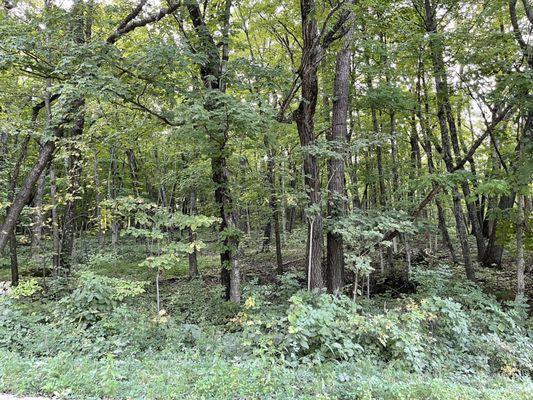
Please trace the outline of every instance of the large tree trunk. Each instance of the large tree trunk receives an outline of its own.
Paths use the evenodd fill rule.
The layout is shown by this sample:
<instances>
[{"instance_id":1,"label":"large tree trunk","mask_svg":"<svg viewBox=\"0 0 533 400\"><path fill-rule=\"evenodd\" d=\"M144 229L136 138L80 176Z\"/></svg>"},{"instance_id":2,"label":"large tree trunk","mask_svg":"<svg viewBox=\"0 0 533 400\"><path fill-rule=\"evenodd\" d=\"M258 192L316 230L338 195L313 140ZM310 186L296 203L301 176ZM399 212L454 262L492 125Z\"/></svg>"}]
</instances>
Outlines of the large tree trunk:
<instances>
[{"instance_id":1,"label":"large tree trunk","mask_svg":"<svg viewBox=\"0 0 533 400\"><path fill-rule=\"evenodd\" d=\"M334 85L332 116L332 125L328 137L331 149L335 150L336 155L328 160L328 217L333 223L346 214L346 204L345 197L346 193L344 167L344 150L346 146L348 132L347 125L347 118L348 114L351 52L350 47L351 35L347 35L343 48L337 55ZM344 283L344 262L343 239L341 235L333 232L329 229L327 233L327 282L328 290L332 293L337 293L342 291Z\"/></svg>"},{"instance_id":2,"label":"large tree trunk","mask_svg":"<svg viewBox=\"0 0 533 400\"><path fill-rule=\"evenodd\" d=\"M84 128L85 120L85 99L81 96L77 96L72 102L72 108L69 116L73 123L72 129L68 132L72 142L69 149L70 153L67 162L67 171L69 179L69 185L67 191L67 200L63 218L61 243L60 262L61 266L66 272L70 272L74 243L74 238L76 230L77 216L76 212L79 192L81 187L80 183L81 177L81 150L76 144L81 140ZM70 28L73 39L79 46L85 45L90 37L92 26L92 12L82 0L77 0L74 3L71 13L71 24Z\"/></svg>"},{"instance_id":3,"label":"large tree trunk","mask_svg":"<svg viewBox=\"0 0 533 400\"><path fill-rule=\"evenodd\" d=\"M301 73L301 86L302 98L297 109L293 114L296 123L301 145L305 153L303 163L305 179L305 188L308 194L309 203L307 216L308 224L306 259L308 289L322 289L324 285L322 266L323 246L323 218L321 208L321 184L317 157L309 152L310 147L315 144L314 119L317 104L318 86L318 76L317 71L321 54L317 22L314 16L315 10L315 0L300 0L301 11L303 46L300 69Z\"/></svg>"}]
</instances>

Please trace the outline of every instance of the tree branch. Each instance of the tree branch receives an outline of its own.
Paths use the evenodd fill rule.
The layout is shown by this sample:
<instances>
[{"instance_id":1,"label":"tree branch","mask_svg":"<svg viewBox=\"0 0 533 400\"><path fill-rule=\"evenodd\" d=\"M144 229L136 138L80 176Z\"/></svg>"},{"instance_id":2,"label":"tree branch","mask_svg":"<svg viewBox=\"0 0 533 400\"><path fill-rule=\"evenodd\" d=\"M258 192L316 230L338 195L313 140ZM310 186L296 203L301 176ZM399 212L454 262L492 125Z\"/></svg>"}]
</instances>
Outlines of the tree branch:
<instances>
[{"instance_id":1,"label":"tree branch","mask_svg":"<svg viewBox=\"0 0 533 400\"><path fill-rule=\"evenodd\" d=\"M107 38L106 42L109 44L115 44L121 37L130 32L138 28L160 20L167 15L171 14L178 9L182 2L177 2L179 3L170 4L169 7L160 9L159 12L151 14L137 21L131 21L127 22L123 27L119 26L115 32ZM125 19L126 21L131 15L135 14L132 19L141 11L139 10L136 15L135 12L139 6L142 2L142 0L133 12L128 15ZM142 6L140 7L142 10Z\"/></svg>"}]
</instances>

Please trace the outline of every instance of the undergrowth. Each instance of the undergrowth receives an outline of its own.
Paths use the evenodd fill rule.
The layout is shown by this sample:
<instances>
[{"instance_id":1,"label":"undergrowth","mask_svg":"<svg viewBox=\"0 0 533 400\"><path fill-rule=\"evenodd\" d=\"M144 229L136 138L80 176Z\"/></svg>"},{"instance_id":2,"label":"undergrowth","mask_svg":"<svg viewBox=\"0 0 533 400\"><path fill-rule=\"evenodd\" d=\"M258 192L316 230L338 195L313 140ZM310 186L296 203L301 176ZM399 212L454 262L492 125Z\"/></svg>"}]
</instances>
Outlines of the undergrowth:
<instances>
[{"instance_id":1,"label":"undergrowth","mask_svg":"<svg viewBox=\"0 0 533 400\"><path fill-rule=\"evenodd\" d=\"M67 281L56 281L44 290L37 280L28 280L0 300L0 391L19 393L56 395L61 398L240 399L278 398L293 399L429 399L486 398L527 399L532 391L533 353L530 322L525 304L513 302L501 304L474 284L456 280L445 265L436 270L415 272L417 292L397 299L386 295L354 301L348 297L303 291L300 286L301 276L289 273L281 277L276 284L266 285L250 282L245 288L242 308L223 302L220 288L205 284L200 278L183 284L163 284L162 309L156 313L153 283L101 275L102 264L110 261L104 257L95 257Z\"/></svg>"}]
</instances>

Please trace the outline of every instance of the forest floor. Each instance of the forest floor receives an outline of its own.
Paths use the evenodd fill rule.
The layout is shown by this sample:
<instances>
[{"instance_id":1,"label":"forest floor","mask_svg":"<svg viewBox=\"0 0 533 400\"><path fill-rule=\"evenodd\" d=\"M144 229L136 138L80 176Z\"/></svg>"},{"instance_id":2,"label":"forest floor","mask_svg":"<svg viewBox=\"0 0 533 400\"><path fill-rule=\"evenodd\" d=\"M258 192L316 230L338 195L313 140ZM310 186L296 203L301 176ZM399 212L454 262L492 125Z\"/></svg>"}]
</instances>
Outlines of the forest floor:
<instances>
[{"instance_id":1,"label":"forest floor","mask_svg":"<svg viewBox=\"0 0 533 400\"><path fill-rule=\"evenodd\" d=\"M463 373L451 370L429 373L416 371L401 362L390 360L391 352L381 360L374 355L358 357L356 361L332 360L316 363L309 358L292 365L282 363L275 357L243 352L240 332L236 333L230 322L237 311L216 299L219 279L218 256L214 247L204 249L198 259L201 280L189 280L187 273L187 259L183 260L166 272L161 283L161 301L171 320L168 330L154 330L155 288L153 271L139 265L145 255L143 246L133 241L123 240L116 252L95 250L94 242L78 243L79 269L122 280L147 282L146 292L129 303L128 314L113 314L115 319L105 319L91 328L77 330L71 322L62 323L61 314L50 314L56 325L32 324L32 310L48 311L59 303L49 299L28 304L28 314L17 314L16 318L28 318L28 328L37 335L42 328L49 343L41 344L38 338L10 336L0 328L0 341L21 343L21 348L0 348L0 391L20 394L47 395L53 397L21 397L0 393L0 400L48 400L52 398L69 399L186 399L209 398L218 399L316 399L358 398L411 399L433 398L438 399L528 399L533 388L527 374L513 379L514 369L508 375L497 372ZM260 293L282 285L276 274L274 245L262 252L259 241L247 244L240 262L244 286L243 304L252 286ZM410 297L411 289L403 278L406 267L405 248L399 243L390 269L393 280L379 277L379 262L371 280L371 299L362 299L365 307L382 309L378 294L387 292L394 298ZM502 302L514 299L515 275L514 260L507 254L502 269L477 269L480 287ZM299 287L305 287L304 272L305 232L296 232L285 244L283 250L284 271L298 273ZM430 253L421 241L411 243L413 271L431 271L450 264L447 255L441 251ZM451 347L450 359L466 364L478 359L477 349L468 353ZM408 343L420 333L401 324L401 318L409 316L405 308L399 308L401 341ZM37 275L26 263L29 247L21 247L21 271L24 280ZM0 268L0 281L9 279L8 260L3 259ZM527 338L512 353L527 357ZM471 318L452 307L445 310L454 318ZM454 276L464 282L464 271L461 266L451 267ZM529 298L533 298L533 281L530 273L526 281ZM280 310L279 318L287 322L287 301ZM509 352L508 342L500 346L499 338L495 343L498 350ZM349 290L353 277L348 270L346 280ZM394 304L391 298L386 305L394 315ZM385 325L399 323L392 316ZM137 346L145 350L130 350L130 346ZM76 310L77 298L71 306ZM268 316L259 314L257 319Z\"/></svg>"},{"instance_id":2,"label":"forest floor","mask_svg":"<svg viewBox=\"0 0 533 400\"><path fill-rule=\"evenodd\" d=\"M511 301L515 296L516 280L515 259L507 250L503 255L502 268L484 268L478 265L476 270L477 282L486 292L492 295L500 302ZM256 243L250 243L244 250L240 260L243 285L253 279L259 284L271 284L277 281L275 250L273 243L263 251L258 251L261 247L258 239ZM403 244L399 243L391 261L391 265L386 267L388 273L382 276L380 272L380 266L374 263L374 272L371 279L371 295L380 294L389 290L394 296L410 292L412 288L405 277L407 265ZM130 242L121 245L119 257L111 263L105 262L95 268L101 273L113 277L147 281L153 283L153 276L148 269L139 269L138 264L144 260L144 254L136 254L138 246ZM426 248L426 241L422 237L411 244L412 269L432 269L439 265L449 265L458 277L464 276L464 268L461 264L453 266L449 255L442 249L430 252ZM303 232L296 232L287 242L283 243L283 272L305 272L305 244ZM198 258L200 274L204 283L209 286L217 286L219 281L218 254L210 249L206 249ZM173 268L165 272L162 284L168 288L188 284L187 265L185 258ZM526 252L526 267L525 286L531 313L533 313L533 254ZM29 246L22 246L22 261L19 269L22 276L40 276L40 271L34 269L23 261L28 258L26 252ZM0 260L0 282L9 281L10 277L8 256ZM89 258L92 250L89 244L83 242L79 244L78 253L83 258ZM353 273L347 270L345 280L349 291L354 278Z\"/></svg>"}]
</instances>

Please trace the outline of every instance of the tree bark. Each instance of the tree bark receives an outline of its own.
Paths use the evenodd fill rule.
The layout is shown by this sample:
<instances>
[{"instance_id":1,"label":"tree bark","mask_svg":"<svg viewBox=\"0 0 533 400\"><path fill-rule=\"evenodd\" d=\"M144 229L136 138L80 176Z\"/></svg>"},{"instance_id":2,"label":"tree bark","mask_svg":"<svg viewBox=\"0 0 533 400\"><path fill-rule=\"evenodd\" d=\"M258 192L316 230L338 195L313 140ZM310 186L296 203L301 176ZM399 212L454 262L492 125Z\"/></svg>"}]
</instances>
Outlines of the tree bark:
<instances>
[{"instance_id":1,"label":"tree bark","mask_svg":"<svg viewBox=\"0 0 533 400\"><path fill-rule=\"evenodd\" d=\"M195 246L193 251L189 253L188 257L189 273L189 277L192 278L199 276L197 257L197 250ZM196 215L196 191L192 189L189 194L188 209L188 215L192 216ZM193 244L196 240L196 234L192 228L187 227L189 244Z\"/></svg>"},{"instance_id":2,"label":"tree bark","mask_svg":"<svg viewBox=\"0 0 533 400\"><path fill-rule=\"evenodd\" d=\"M102 221L102 214L100 202L100 182L99 169L98 154L95 152L93 160L93 170L95 185L95 217L97 221L97 233L98 245L101 250L104 244L104 237Z\"/></svg>"},{"instance_id":3,"label":"tree bark","mask_svg":"<svg viewBox=\"0 0 533 400\"><path fill-rule=\"evenodd\" d=\"M303 46L301 64L301 83L302 99L293 116L296 123L301 145L305 152L303 165L305 178L305 187L309 198L308 227L306 259L309 289L320 289L324 287L322 266L323 246L323 220L321 208L321 187L318 163L317 157L309 152L309 148L315 144L314 119L317 104L318 86L318 76L317 71L320 58L320 49L317 23L314 17L315 5L315 0L300 0L301 11Z\"/></svg>"},{"instance_id":4,"label":"tree bark","mask_svg":"<svg viewBox=\"0 0 533 400\"><path fill-rule=\"evenodd\" d=\"M55 148L55 141L49 139L42 147L37 161L26 178L21 188L15 197L0 230L0 252L2 252L6 245L10 234L13 230L17 220L23 208L29 201L32 193L31 192L33 187L52 158Z\"/></svg>"},{"instance_id":5,"label":"tree bark","mask_svg":"<svg viewBox=\"0 0 533 400\"><path fill-rule=\"evenodd\" d=\"M61 243L60 262L61 266L66 272L70 272L72 261L72 257L74 246L74 240L76 228L77 210L78 197L80 193L81 185L81 153L80 149L76 147L75 142L79 141L83 133L85 118L84 106L85 102L81 97L79 100L79 106L76 111L75 123L70 135L73 141L69 157L67 161L69 184L67 191L67 200L64 213L61 235Z\"/></svg>"},{"instance_id":6,"label":"tree bark","mask_svg":"<svg viewBox=\"0 0 533 400\"><path fill-rule=\"evenodd\" d=\"M275 170L276 152L274 148L268 150L267 169L267 179L270 191L269 206L271 212L270 219L273 223L274 229L274 236L276 251L276 269L278 274L283 274L283 266L281 244L280 219L280 209L276 189L276 177Z\"/></svg>"},{"instance_id":7,"label":"tree bark","mask_svg":"<svg viewBox=\"0 0 533 400\"><path fill-rule=\"evenodd\" d=\"M212 178L215 188L214 196L221 222L218 229L223 239L223 250L220 255L221 265L221 283L225 288L225 299L238 303L240 299L240 272L237 260L239 242L234 232L237 228L236 219L229 190L229 175L227 165L227 148L229 127L225 122L219 130L208 132L213 148L211 160ZM197 1L190 1L185 4L200 44L201 50L206 56L206 61L200 64L200 73L206 90L217 90L224 93L226 89L225 76L229 54L228 46L230 15L232 0L226 0L223 18L223 27L222 54L220 55L216 44L206 25L199 7ZM216 105L207 103L205 106L207 110L214 111Z\"/></svg>"},{"instance_id":8,"label":"tree bark","mask_svg":"<svg viewBox=\"0 0 533 400\"><path fill-rule=\"evenodd\" d=\"M519 299L524 297L525 293L525 279L524 275L525 271L524 246L523 239L524 241L524 227L525 223L524 208L524 195L519 194L518 197L518 211L516 225L516 247L517 257L516 261L517 275L517 283L516 298Z\"/></svg>"},{"instance_id":9,"label":"tree bark","mask_svg":"<svg viewBox=\"0 0 533 400\"><path fill-rule=\"evenodd\" d=\"M328 140L331 148L336 154L328 160L328 218L330 222L334 223L346 214L346 191L344 167L344 150L346 146L348 133L347 124L348 108L349 104L350 66L352 53L350 49L352 35L347 33L343 47L337 56L334 84L332 115L332 125L328 136ZM327 267L326 265L328 291L332 293L341 293L344 285L344 258L343 239L340 234L333 232L331 228L327 231Z\"/></svg>"},{"instance_id":10,"label":"tree bark","mask_svg":"<svg viewBox=\"0 0 533 400\"><path fill-rule=\"evenodd\" d=\"M443 55L443 45L438 35L436 15L436 6L432 4L430 0L424 0L425 22L426 30L430 37L429 42L433 67L437 101L437 114L441 133L442 151L442 156L447 169L449 173L454 173L450 142L450 130L454 130L453 118L450 114L451 107L449 100L449 92ZM468 237L465 225L461 202L461 197L456 187L452 187L453 211L456 224L456 228L462 250L463 260L467 278L471 280L475 280L475 271L471 259L470 251L468 243Z\"/></svg>"}]
</instances>

